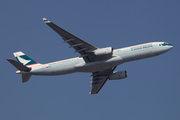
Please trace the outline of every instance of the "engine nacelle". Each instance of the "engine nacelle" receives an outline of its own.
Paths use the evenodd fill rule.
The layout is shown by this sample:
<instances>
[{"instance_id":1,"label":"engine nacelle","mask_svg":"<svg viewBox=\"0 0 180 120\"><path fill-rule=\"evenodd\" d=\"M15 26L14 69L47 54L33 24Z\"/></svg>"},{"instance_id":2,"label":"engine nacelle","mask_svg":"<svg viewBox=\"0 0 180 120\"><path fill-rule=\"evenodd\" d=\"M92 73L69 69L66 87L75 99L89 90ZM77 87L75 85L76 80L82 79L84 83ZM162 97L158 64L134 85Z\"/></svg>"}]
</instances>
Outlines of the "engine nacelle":
<instances>
[{"instance_id":1,"label":"engine nacelle","mask_svg":"<svg viewBox=\"0 0 180 120\"><path fill-rule=\"evenodd\" d=\"M110 56L111 57L113 53L113 48L112 47L108 47L106 48L101 48L95 51L94 52L95 55L98 56Z\"/></svg>"},{"instance_id":2,"label":"engine nacelle","mask_svg":"<svg viewBox=\"0 0 180 120\"><path fill-rule=\"evenodd\" d=\"M110 75L109 76L109 80L115 80L122 79L127 77L127 71L115 71Z\"/></svg>"}]
</instances>

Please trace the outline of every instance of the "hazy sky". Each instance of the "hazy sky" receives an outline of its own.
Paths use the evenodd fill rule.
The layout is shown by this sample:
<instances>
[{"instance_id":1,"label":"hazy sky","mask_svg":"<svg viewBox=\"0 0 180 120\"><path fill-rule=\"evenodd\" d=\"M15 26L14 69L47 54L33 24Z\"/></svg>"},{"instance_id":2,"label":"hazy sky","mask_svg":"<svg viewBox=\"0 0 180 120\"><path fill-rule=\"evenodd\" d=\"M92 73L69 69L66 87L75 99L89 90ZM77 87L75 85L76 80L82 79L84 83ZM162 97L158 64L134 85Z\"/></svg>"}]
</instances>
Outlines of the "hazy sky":
<instances>
[{"instance_id":1,"label":"hazy sky","mask_svg":"<svg viewBox=\"0 0 180 120\"><path fill-rule=\"evenodd\" d=\"M1 0L0 9L0 55L1 53L0 62L0 120L84 120L179 120L180 118L180 64L180 49L178 46L180 43L180 0L101 0L97 1L77 0L53 0L49 1L39 0L33 0L29 1L21 0ZM46 63L65 59L80 56L78 53L74 53L74 48L68 48L69 44L64 44L60 36L47 26L42 20L43 16L56 24L75 35L99 48L108 47L112 47L115 49L143 43L161 41L173 44L174 48L165 54L155 57L123 64L116 68L117 71L127 70L128 74L128 78L121 80L108 81L97 95L88 95L91 90L90 85L91 73L77 73L60 76L32 76L28 82L24 83L21 82L21 75L15 74L16 68L6 61L6 58L14 58L13 52L22 51L36 61L42 63Z\"/></svg>"}]
</instances>

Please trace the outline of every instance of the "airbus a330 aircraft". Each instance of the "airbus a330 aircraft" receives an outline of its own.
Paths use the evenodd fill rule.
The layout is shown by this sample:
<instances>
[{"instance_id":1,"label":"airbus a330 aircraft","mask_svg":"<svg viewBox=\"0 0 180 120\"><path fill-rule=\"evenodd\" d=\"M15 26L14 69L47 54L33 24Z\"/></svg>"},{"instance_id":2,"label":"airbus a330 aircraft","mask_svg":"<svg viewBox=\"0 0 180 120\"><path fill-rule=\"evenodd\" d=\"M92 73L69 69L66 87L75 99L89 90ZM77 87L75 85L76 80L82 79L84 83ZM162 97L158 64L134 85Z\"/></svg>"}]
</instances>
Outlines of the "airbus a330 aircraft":
<instances>
[{"instance_id":1,"label":"airbus a330 aircraft","mask_svg":"<svg viewBox=\"0 0 180 120\"><path fill-rule=\"evenodd\" d=\"M13 53L17 60L18 61L16 61L12 59L7 59L10 63L16 67L19 71L16 71L17 74L22 74L22 82L27 82L31 76L32 75L49 75L47 76L56 75L61 75L73 73L78 72L88 72L92 73L92 78L93 76L91 83L92 89L90 93L91 94L97 94L106 82L109 78L109 80L113 80L122 79L127 77L127 71L114 71L117 66L123 63L136 60L147 58L159 55L168 51L173 48L172 44L171 44L164 42L153 42L137 45L124 48L116 49L115 50L111 47L101 48L94 46L68 32L51 22L45 18L43 18L44 22L56 32L61 36L64 41L64 43L68 43L70 45L69 48L74 48L75 50L75 54L77 51L80 55L80 57L73 58L55 62L44 64L42 64L38 63L27 56L23 53L21 52L17 52Z\"/></svg>"}]
</instances>

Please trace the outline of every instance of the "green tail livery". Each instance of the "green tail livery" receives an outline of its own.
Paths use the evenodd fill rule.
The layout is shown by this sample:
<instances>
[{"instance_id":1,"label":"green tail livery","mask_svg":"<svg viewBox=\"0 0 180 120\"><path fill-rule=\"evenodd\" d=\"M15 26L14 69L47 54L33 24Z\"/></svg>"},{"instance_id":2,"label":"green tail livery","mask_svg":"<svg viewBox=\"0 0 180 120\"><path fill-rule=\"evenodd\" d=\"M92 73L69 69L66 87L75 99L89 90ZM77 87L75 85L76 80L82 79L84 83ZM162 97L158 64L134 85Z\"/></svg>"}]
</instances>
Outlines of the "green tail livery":
<instances>
[{"instance_id":1,"label":"green tail livery","mask_svg":"<svg viewBox=\"0 0 180 120\"><path fill-rule=\"evenodd\" d=\"M37 64L39 64L37 62L33 60L29 57L20 51L21 52L17 52L13 53L16 58L18 62L26 66Z\"/></svg>"}]
</instances>

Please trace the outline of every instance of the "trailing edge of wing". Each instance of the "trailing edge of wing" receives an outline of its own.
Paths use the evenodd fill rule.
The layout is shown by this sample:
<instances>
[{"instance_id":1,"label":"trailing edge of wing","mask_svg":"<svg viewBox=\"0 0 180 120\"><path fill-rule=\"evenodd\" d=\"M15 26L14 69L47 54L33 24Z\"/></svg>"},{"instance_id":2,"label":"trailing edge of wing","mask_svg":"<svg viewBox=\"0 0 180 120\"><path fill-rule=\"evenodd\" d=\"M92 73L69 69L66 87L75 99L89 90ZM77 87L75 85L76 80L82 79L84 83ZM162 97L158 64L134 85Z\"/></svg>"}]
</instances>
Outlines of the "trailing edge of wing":
<instances>
[{"instance_id":1,"label":"trailing edge of wing","mask_svg":"<svg viewBox=\"0 0 180 120\"><path fill-rule=\"evenodd\" d=\"M81 56L82 56L86 63L88 62L92 62L94 60L94 56L90 56L90 55L87 56L88 51L92 51L98 49L98 48L83 40L70 33L58 26L52 22L51 22L45 18L43 18L44 23L45 23L50 27L61 36L64 41L64 43L67 43L71 46L68 48L74 48L75 50L75 52L79 52Z\"/></svg>"},{"instance_id":2,"label":"trailing edge of wing","mask_svg":"<svg viewBox=\"0 0 180 120\"><path fill-rule=\"evenodd\" d=\"M92 89L90 93L91 94L97 94L101 89L108 79L108 76L97 76L99 77L95 77L97 78L95 79L90 83L92 83L91 87L92 85Z\"/></svg>"},{"instance_id":3,"label":"trailing edge of wing","mask_svg":"<svg viewBox=\"0 0 180 120\"><path fill-rule=\"evenodd\" d=\"M97 94L101 89L104 85L108 79L110 74L112 74L116 67L115 65L115 67L107 69L107 70L99 72L95 72L91 75L93 76L92 80L91 84L92 82L91 88L92 86L92 89L90 93L91 94Z\"/></svg>"},{"instance_id":4,"label":"trailing edge of wing","mask_svg":"<svg viewBox=\"0 0 180 120\"><path fill-rule=\"evenodd\" d=\"M45 23L50 27L62 37L64 41L64 43L67 43L71 45L71 46L74 45L70 42L74 42L74 44L77 44L82 43L78 46L82 45L84 45L80 47L91 49L89 50L93 50L98 49L98 48L83 40L70 33L58 26L52 22L48 20L45 18L43 18L44 23Z\"/></svg>"}]
</instances>

